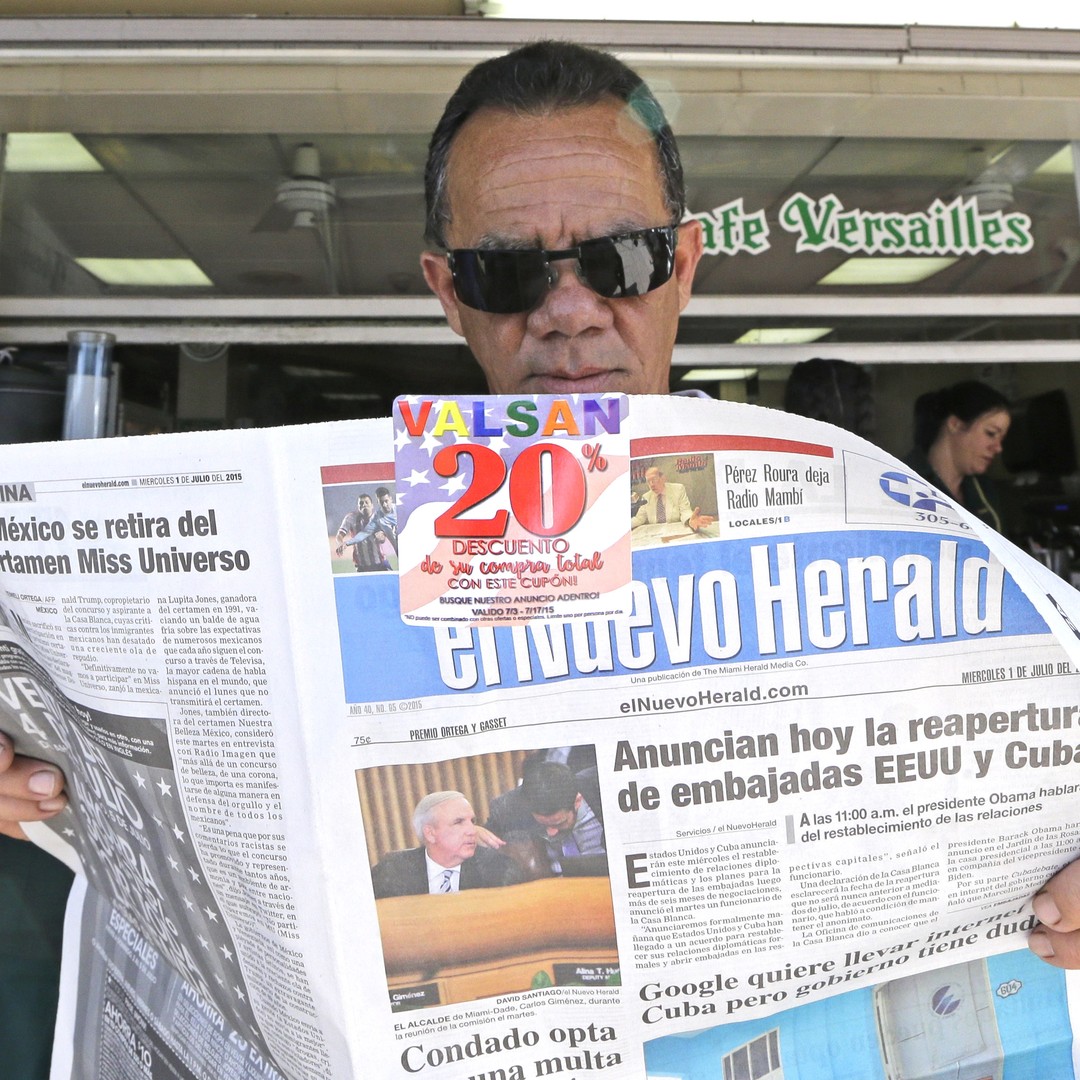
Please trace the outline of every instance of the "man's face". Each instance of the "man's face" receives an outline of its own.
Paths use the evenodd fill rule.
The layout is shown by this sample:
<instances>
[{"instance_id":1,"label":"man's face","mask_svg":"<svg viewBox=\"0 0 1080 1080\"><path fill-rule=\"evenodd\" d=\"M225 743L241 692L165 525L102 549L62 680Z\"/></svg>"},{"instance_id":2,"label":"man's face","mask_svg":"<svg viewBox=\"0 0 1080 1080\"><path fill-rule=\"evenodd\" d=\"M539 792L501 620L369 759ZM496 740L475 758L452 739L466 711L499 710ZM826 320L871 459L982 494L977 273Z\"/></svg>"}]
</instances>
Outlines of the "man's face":
<instances>
[{"instance_id":1,"label":"man's face","mask_svg":"<svg viewBox=\"0 0 1080 1080\"><path fill-rule=\"evenodd\" d=\"M365 494L358 497L357 508L363 518L370 518L373 510L373 504L370 496Z\"/></svg>"},{"instance_id":2,"label":"man's face","mask_svg":"<svg viewBox=\"0 0 1080 1080\"><path fill-rule=\"evenodd\" d=\"M665 489L665 477L659 469L651 468L646 471L645 476L646 482L650 490L658 494L662 494Z\"/></svg>"},{"instance_id":3,"label":"man's face","mask_svg":"<svg viewBox=\"0 0 1080 1080\"><path fill-rule=\"evenodd\" d=\"M578 793L573 807L556 811L550 814L532 814L533 819L549 839L554 839L560 835L569 832L575 824L577 812L583 798Z\"/></svg>"},{"instance_id":4,"label":"man's face","mask_svg":"<svg viewBox=\"0 0 1080 1080\"><path fill-rule=\"evenodd\" d=\"M474 812L466 798L446 800L435 807L423 829L424 845L431 858L441 866L449 868L457 866L475 854L477 837Z\"/></svg>"},{"instance_id":5,"label":"man's face","mask_svg":"<svg viewBox=\"0 0 1080 1080\"><path fill-rule=\"evenodd\" d=\"M394 504L393 500L393 496L388 493L385 493L379 496L379 501L381 509L383 513L390 513L393 509Z\"/></svg>"},{"instance_id":6,"label":"man's face","mask_svg":"<svg viewBox=\"0 0 1080 1080\"><path fill-rule=\"evenodd\" d=\"M612 99L595 105L563 109L541 116L519 116L504 110L484 109L471 116L456 135L449 154L448 197L451 219L446 240L452 248L484 247L565 249L592 238L668 224L654 142L621 102ZM667 393L671 355L679 313L689 300L694 271L701 254L700 226L693 222L680 227L674 274L665 285L642 296L617 299L601 298L578 279L573 259L552 263L559 278L537 308L527 313L499 315L469 309L456 299L449 268L443 255L427 251L421 260L426 280L441 301L451 327L464 336L486 376L491 393L571 393L590 392Z\"/></svg>"}]
</instances>

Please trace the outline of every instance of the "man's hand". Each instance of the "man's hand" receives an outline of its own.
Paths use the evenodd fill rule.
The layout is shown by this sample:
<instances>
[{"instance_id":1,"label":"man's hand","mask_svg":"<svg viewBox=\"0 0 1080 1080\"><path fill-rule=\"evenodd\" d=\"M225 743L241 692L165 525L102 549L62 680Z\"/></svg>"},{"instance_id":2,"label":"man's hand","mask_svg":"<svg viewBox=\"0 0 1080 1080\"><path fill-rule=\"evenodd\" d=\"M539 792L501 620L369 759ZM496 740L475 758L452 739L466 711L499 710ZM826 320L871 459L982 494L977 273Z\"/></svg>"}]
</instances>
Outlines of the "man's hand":
<instances>
[{"instance_id":1,"label":"man's hand","mask_svg":"<svg viewBox=\"0 0 1080 1080\"><path fill-rule=\"evenodd\" d=\"M11 741L5 734L0 733L0 833L17 839L27 839L19 823L49 819L66 806L67 800L63 793L64 779L60 770L53 765L30 758L14 754Z\"/></svg>"},{"instance_id":2,"label":"man's hand","mask_svg":"<svg viewBox=\"0 0 1080 1080\"><path fill-rule=\"evenodd\" d=\"M1061 968L1080 968L1080 858L1058 872L1035 896L1033 902L1034 912L1042 925L1036 927L1029 938L1029 948L1048 963Z\"/></svg>"},{"instance_id":3,"label":"man's hand","mask_svg":"<svg viewBox=\"0 0 1080 1080\"><path fill-rule=\"evenodd\" d=\"M496 835L485 827L477 825L475 830L476 834L477 843L482 846L496 850L505 846L507 842Z\"/></svg>"},{"instance_id":4,"label":"man's hand","mask_svg":"<svg viewBox=\"0 0 1080 1080\"><path fill-rule=\"evenodd\" d=\"M687 521L687 525L690 529L695 530L705 527L714 523L717 518L707 515L700 514L700 507L695 507L691 516Z\"/></svg>"}]
</instances>

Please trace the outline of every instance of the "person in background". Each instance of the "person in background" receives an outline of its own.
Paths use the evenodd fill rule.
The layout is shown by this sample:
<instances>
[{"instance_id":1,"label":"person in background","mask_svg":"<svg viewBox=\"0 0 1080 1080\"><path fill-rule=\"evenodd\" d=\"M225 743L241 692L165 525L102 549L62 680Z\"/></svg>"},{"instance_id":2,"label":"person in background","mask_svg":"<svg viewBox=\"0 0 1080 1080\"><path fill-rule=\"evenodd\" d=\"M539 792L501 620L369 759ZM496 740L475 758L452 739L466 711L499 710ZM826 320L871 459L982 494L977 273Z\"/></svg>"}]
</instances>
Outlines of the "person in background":
<instances>
[{"instance_id":1,"label":"person in background","mask_svg":"<svg viewBox=\"0 0 1080 1080\"><path fill-rule=\"evenodd\" d=\"M906 463L928 481L996 530L1003 533L1000 503L994 484L983 476L1001 451L1010 423L1009 401L999 391L979 381L969 380L919 396L914 407L914 450L906 459Z\"/></svg>"},{"instance_id":2,"label":"person in background","mask_svg":"<svg viewBox=\"0 0 1080 1080\"><path fill-rule=\"evenodd\" d=\"M783 404L784 411L833 424L867 439L873 439L876 425L871 379L868 373L858 365L845 360L815 357L794 365L786 383Z\"/></svg>"}]
</instances>

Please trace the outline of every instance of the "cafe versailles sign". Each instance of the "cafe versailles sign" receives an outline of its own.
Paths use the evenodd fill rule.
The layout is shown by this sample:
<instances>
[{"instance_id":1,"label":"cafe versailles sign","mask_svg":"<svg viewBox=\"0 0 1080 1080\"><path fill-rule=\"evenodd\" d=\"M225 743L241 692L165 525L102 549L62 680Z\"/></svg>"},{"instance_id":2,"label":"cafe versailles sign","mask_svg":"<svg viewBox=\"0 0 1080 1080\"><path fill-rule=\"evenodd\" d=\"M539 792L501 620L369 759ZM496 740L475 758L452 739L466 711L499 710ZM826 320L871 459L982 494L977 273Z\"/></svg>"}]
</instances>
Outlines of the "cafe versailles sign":
<instances>
[{"instance_id":1,"label":"cafe versailles sign","mask_svg":"<svg viewBox=\"0 0 1080 1080\"><path fill-rule=\"evenodd\" d=\"M781 228L797 237L796 252L818 252L832 249L847 253L936 255L1021 254L1033 247L1031 219L1024 213L980 212L974 198L957 197L947 204L936 198L925 211L906 213L894 211L872 212L856 208L847 210L835 194L827 194L818 200L797 192L784 202L777 217ZM757 256L770 248L770 228L763 209L747 213L740 198L711 210L689 215L703 224L705 252L712 255L746 253Z\"/></svg>"}]
</instances>

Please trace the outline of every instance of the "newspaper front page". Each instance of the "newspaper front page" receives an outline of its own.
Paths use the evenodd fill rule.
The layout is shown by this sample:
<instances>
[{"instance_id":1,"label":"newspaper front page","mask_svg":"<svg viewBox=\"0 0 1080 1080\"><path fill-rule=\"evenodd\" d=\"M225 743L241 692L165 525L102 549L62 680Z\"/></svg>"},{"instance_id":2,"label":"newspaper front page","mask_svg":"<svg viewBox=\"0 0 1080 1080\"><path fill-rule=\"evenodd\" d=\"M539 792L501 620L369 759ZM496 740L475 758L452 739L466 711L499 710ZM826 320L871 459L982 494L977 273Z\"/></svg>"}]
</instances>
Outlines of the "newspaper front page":
<instances>
[{"instance_id":1,"label":"newspaper front page","mask_svg":"<svg viewBox=\"0 0 1080 1080\"><path fill-rule=\"evenodd\" d=\"M397 469L390 421L23 448L6 451L0 526L0 723L23 752L58 762L67 773L72 807L34 837L83 872L70 907L53 1078L579 1077L999 1077L1074 1076L1068 980L1024 950L1034 890L1080 852L1076 593L871 444L820 424L747 406L683 399L629 399L629 505L599 499L610 542L579 549L575 538L465 546L446 594L456 618L420 626L402 621L401 600L434 561L399 542L398 523L440 484L450 505L469 482L414 457ZM626 614L532 618L567 592L587 596L628 531L633 564ZM509 432L438 421L423 433L429 458L456 442L504 450ZM571 806L537 807L531 791L571 777ZM600 438L581 450L589 485L605 452ZM416 829L415 806L433 793L449 794ZM652 510L658 473L664 481L670 515ZM450 848L456 873L444 875L429 853Z\"/></svg>"}]
</instances>

